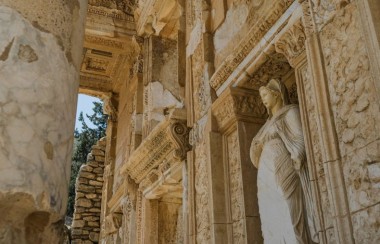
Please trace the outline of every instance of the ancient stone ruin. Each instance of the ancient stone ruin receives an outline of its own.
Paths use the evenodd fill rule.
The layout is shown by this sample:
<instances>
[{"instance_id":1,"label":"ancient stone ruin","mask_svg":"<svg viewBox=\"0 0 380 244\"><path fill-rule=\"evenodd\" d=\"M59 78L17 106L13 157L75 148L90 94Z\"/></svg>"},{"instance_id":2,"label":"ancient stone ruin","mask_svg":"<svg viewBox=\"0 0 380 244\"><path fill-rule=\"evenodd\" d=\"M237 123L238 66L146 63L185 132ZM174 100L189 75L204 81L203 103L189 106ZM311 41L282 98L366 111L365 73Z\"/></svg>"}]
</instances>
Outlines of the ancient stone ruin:
<instances>
[{"instance_id":1,"label":"ancient stone ruin","mask_svg":"<svg viewBox=\"0 0 380 244\"><path fill-rule=\"evenodd\" d=\"M0 243L60 243L64 235L63 221L66 211L77 94L81 93L101 98L104 103L104 113L109 115L106 136L94 148L78 179L77 204L72 231L73 243L186 244L258 243L277 244L285 239L287 243L354 244L380 244L380 1L372 0L78 0L0 0Z\"/></svg>"},{"instance_id":2,"label":"ancient stone ruin","mask_svg":"<svg viewBox=\"0 0 380 244\"><path fill-rule=\"evenodd\" d=\"M100 216L102 199L103 185L103 180L106 145L106 138L102 138L93 147L87 159L87 163L81 166L76 183L76 189L75 208L71 230L71 244L82 243L86 243L86 241L91 241L91 243L96 243L99 241L100 225Z\"/></svg>"}]
</instances>

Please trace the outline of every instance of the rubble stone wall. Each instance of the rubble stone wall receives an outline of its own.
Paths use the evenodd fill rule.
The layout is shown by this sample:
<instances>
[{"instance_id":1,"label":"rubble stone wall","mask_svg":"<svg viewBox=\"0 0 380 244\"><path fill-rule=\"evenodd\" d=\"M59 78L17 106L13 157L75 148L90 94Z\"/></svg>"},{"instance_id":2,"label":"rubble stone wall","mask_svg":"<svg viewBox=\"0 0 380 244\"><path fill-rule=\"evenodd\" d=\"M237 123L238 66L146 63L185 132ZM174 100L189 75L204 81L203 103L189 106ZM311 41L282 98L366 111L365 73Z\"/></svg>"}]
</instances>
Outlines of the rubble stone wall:
<instances>
[{"instance_id":1,"label":"rubble stone wall","mask_svg":"<svg viewBox=\"0 0 380 244\"><path fill-rule=\"evenodd\" d=\"M98 243L100 230L100 217L103 182L103 177L105 157L106 139L105 137L99 140L92 148L91 152L88 156L87 163L81 166L76 183L76 189L75 208L71 233L72 239L72 244L89 243Z\"/></svg>"}]
</instances>

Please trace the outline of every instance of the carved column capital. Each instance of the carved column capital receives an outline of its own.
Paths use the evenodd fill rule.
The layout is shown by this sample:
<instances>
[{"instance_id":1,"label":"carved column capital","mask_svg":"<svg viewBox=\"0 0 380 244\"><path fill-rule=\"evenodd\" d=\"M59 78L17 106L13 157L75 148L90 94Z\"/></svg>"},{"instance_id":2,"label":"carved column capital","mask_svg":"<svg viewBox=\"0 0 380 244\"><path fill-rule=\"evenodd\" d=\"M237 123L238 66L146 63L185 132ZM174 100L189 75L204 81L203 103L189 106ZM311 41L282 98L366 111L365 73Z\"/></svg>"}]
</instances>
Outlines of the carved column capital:
<instances>
[{"instance_id":1,"label":"carved column capital","mask_svg":"<svg viewBox=\"0 0 380 244\"><path fill-rule=\"evenodd\" d=\"M283 54L288 60L291 66L295 67L299 61L299 59L305 51L305 43L306 37L303 25L300 19L294 25L290 27L286 33L282 35L278 41L275 44L276 51Z\"/></svg>"},{"instance_id":2,"label":"carved column capital","mask_svg":"<svg viewBox=\"0 0 380 244\"><path fill-rule=\"evenodd\" d=\"M230 124L234 121L239 120L260 120L262 123L266 117L267 112L265 107L262 102L258 91L254 90L249 90L238 88L229 88L223 93L213 105L212 110L213 115L215 118L219 128L223 130L223 129L228 128Z\"/></svg>"}]
</instances>

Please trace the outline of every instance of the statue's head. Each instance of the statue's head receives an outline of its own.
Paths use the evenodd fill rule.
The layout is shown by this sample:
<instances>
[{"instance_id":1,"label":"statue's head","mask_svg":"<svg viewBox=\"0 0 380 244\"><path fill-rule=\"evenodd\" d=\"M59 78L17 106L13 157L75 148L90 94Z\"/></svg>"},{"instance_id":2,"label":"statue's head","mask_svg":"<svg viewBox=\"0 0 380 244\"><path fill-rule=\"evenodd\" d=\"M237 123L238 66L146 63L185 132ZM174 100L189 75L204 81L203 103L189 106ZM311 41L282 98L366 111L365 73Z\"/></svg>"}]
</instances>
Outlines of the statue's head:
<instances>
[{"instance_id":1,"label":"statue's head","mask_svg":"<svg viewBox=\"0 0 380 244\"><path fill-rule=\"evenodd\" d=\"M288 94L286 86L280 81L276 79L271 79L266 86L262 86L259 90L261 98L263 102L267 109L269 115L271 118L271 110L275 105L279 103L280 103L282 107L290 103Z\"/></svg>"}]
</instances>

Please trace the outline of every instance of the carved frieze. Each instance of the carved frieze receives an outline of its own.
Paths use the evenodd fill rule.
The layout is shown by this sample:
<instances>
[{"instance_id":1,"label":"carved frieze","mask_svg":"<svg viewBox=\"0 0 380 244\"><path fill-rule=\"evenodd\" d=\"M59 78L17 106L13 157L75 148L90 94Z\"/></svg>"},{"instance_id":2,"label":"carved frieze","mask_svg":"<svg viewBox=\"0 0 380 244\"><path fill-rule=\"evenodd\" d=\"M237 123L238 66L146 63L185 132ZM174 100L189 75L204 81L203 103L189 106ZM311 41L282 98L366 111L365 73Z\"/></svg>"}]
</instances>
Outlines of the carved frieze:
<instances>
[{"instance_id":1,"label":"carved frieze","mask_svg":"<svg viewBox=\"0 0 380 244\"><path fill-rule=\"evenodd\" d=\"M229 126L233 121L238 119L247 120L257 120L263 122L266 117L266 110L260 98L258 91L241 89L239 88L229 88L224 92L212 106L212 112L218 124L219 128L223 129Z\"/></svg>"},{"instance_id":2,"label":"carved frieze","mask_svg":"<svg viewBox=\"0 0 380 244\"><path fill-rule=\"evenodd\" d=\"M276 51L285 55L291 65L294 67L298 59L305 50L305 43L306 37L303 26L301 20L299 20L282 35L279 40L275 43Z\"/></svg>"},{"instance_id":3,"label":"carved frieze","mask_svg":"<svg viewBox=\"0 0 380 244\"><path fill-rule=\"evenodd\" d=\"M190 150L189 137L188 138L189 130L186 125L186 120L172 117L168 117L154 128L151 132L140 145L132 154L127 162L122 167L121 172L127 174L138 183L139 183L147 176L150 171L163 163L163 162L172 160L181 161L186 157L186 152Z\"/></svg>"},{"instance_id":4,"label":"carved frieze","mask_svg":"<svg viewBox=\"0 0 380 244\"><path fill-rule=\"evenodd\" d=\"M211 78L210 83L212 87L216 90L220 87L223 83L232 73L236 68L244 59L249 53L259 42L270 29L273 25L294 1L295 0L280 0L275 2L271 12L266 15L256 23L245 37L239 44L235 51L229 56L225 60Z\"/></svg>"},{"instance_id":5,"label":"carved frieze","mask_svg":"<svg viewBox=\"0 0 380 244\"><path fill-rule=\"evenodd\" d=\"M258 90L262 86L266 85L270 79L278 79L283 80L283 77L287 76L290 71L291 71L292 67L290 66L288 61L284 55L280 53L275 53L271 55L267 61L259 67L257 71L250 75L250 78L239 86L243 88Z\"/></svg>"}]
</instances>

